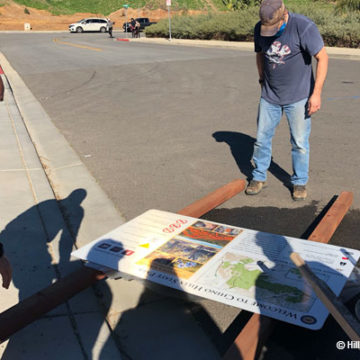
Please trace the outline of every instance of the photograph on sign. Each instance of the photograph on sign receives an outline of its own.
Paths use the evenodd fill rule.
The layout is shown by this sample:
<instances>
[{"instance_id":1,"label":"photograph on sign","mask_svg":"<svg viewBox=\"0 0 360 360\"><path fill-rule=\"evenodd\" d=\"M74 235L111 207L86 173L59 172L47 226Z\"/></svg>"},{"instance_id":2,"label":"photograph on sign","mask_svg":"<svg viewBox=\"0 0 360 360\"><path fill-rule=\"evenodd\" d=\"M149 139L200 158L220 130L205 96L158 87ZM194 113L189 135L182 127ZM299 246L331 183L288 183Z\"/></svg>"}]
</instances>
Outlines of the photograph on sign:
<instances>
[{"instance_id":1,"label":"photograph on sign","mask_svg":"<svg viewBox=\"0 0 360 360\"><path fill-rule=\"evenodd\" d=\"M202 221L198 221L186 229L178 235L172 238L157 249L139 261L138 262L139 265L145 265L154 269L168 273L175 273L180 279L187 279L190 277L205 264L236 236L240 231L229 227L220 226L210 223Z\"/></svg>"}]
</instances>

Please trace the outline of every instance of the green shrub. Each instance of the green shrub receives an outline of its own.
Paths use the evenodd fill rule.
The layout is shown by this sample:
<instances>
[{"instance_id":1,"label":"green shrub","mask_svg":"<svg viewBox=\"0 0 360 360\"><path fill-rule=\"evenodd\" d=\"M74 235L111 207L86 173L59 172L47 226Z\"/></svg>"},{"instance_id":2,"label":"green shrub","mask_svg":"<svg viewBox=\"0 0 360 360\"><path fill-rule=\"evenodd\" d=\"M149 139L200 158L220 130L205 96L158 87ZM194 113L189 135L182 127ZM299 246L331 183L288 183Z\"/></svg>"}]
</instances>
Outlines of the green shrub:
<instances>
[{"instance_id":1,"label":"green shrub","mask_svg":"<svg viewBox=\"0 0 360 360\"><path fill-rule=\"evenodd\" d=\"M294 12L301 13L313 20L317 25L326 45L333 46L359 48L360 46L360 11L345 12L339 15L335 6L323 3L323 6L318 7L314 4L306 6L302 5L297 5L289 6L289 9Z\"/></svg>"},{"instance_id":2,"label":"green shrub","mask_svg":"<svg viewBox=\"0 0 360 360\"><path fill-rule=\"evenodd\" d=\"M336 4L336 10L339 12L343 12L360 11L360 0L338 0Z\"/></svg>"},{"instance_id":3,"label":"green shrub","mask_svg":"<svg viewBox=\"0 0 360 360\"><path fill-rule=\"evenodd\" d=\"M223 4L225 5L228 10L236 10L245 9L252 6L259 5L261 2L261 0L222 0Z\"/></svg>"},{"instance_id":4,"label":"green shrub","mask_svg":"<svg viewBox=\"0 0 360 360\"><path fill-rule=\"evenodd\" d=\"M172 37L182 39L211 39L237 41L253 41L253 29L255 25L259 20L258 7L250 7L245 9L233 12L215 13L211 13L207 15L193 16L177 16L172 19ZM303 14L313 20L317 25L326 45L332 46L360 48L360 12L349 12L340 15L336 14L334 5L322 1L301 3L294 2L287 4L289 11ZM146 29L146 37L169 37L168 20L164 19L157 24Z\"/></svg>"},{"instance_id":5,"label":"green shrub","mask_svg":"<svg viewBox=\"0 0 360 360\"><path fill-rule=\"evenodd\" d=\"M253 28L258 20L258 5L261 0L211 0L217 9L224 10L229 9L233 11L211 12L207 15L195 16L176 16L172 18L172 37L177 38L200 39L213 39L237 41L251 41L253 37ZM332 46L346 46L360 48L360 0L283 0L290 11L304 14L310 18L317 24L326 44ZM165 0L40 0L14 0L20 4L29 7L48 10L55 14L66 14L78 12L89 12L107 15L121 8L125 3L130 4L132 8L139 8L144 6L151 8L164 7ZM207 0L173 0L172 9L210 9ZM164 19L146 29L146 36L151 37L168 37L168 20Z\"/></svg>"},{"instance_id":6,"label":"green shrub","mask_svg":"<svg viewBox=\"0 0 360 360\"><path fill-rule=\"evenodd\" d=\"M258 18L258 8L253 7L242 11L227 13L210 13L206 15L192 16L175 16L171 23L172 37L183 39L209 39L246 41L252 39L253 35L253 28ZM146 29L146 36L151 37L168 37L168 19L164 19Z\"/></svg>"}]
</instances>

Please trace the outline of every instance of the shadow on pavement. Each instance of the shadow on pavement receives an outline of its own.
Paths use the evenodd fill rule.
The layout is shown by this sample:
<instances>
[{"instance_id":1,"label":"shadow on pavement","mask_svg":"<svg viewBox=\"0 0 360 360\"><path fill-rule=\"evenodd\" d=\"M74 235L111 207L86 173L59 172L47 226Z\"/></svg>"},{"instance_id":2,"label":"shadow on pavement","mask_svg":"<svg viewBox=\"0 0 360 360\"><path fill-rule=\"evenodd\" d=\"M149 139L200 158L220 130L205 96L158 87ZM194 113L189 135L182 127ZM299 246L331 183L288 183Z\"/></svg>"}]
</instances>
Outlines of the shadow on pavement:
<instances>
[{"instance_id":1,"label":"shadow on pavement","mask_svg":"<svg viewBox=\"0 0 360 360\"><path fill-rule=\"evenodd\" d=\"M286 323L278 322L266 343L260 356L261 360L301 360L305 359L312 360L342 359L349 360L359 359L359 351L350 349L336 350L336 342L342 340L346 342L348 338L341 328L331 316L329 316L322 329L317 331L310 330ZM299 208L293 209L269 207L246 207L230 209L214 209L203 217L208 220L251 229L299 238L307 238L315 228L321 216L335 199L332 199L325 209L320 214L317 208L318 203L314 201L309 205ZM336 245L353 248L359 248L355 234L360 233L360 210L349 210L329 243ZM236 336L244 325L237 317L229 327ZM243 310L238 316L245 317Z\"/></svg>"},{"instance_id":2,"label":"shadow on pavement","mask_svg":"<svg viewBox=\"0 0 360 360\"><path fill-rule=\"evenodd\" d=\"M204 308L199 304L192 301L197 297L186 294L180 290L171 288L146 280L145 288L136 307L123 313L114 331L118 339L122 353L128 358L140 360L156 359L160 360L192 358L203 360L222 359L212 344L220 341L222 335L218 327ZM158 270L164 273L163 259L154 259L151 264L147 278L151 279L152 270ZM177 276L171 264L166 264L166 275L176 282ZM160 264L162 270L158 269ZM105 360L105 356L100 358Z\"/></svg>"},{"instance_id":3,"label":"shadow on pavement","mask_svg":"<svg viewBox=\"0 0 360 360\"><path fill-rule=\"evenodd\" d=\"M13 268L13 284L18 290L19 302L48 286L55 280L78 268L79 262L70 262L70 257L84 214L84 210L81 204L88 193L83 189L76 189L66 198L58 201L54 199L41 202L22 213L6 225L5 229L0 233L0 240L4 245ZM43 354L51 354L52 359L71 358L73 346L78 342L77 351L81 353L84 359L91 359L91 353L87 353L94 345L103 322L102 318L98 323L92 322L92 327L86 332L86 340L81 337L71 303L66 302L11 337L2 356L2 360L45 358ZM63 347L61 353L48 347L57 343L64 345L65 339L71 339L67 346ZM56 215L60 206L63 217ZM60 324L67 324L65 327ZM72 327L73 332L69 332Z\"/></svg>"},{"instance_id":4,"label":"shadow on pavement","mask_svg":"<svg viewBox=\"0 0 360 360\"><path fill-rule=\"evenodd\" d=\"M178 290L172 289L146 281L147 285L136 307L123 313L114 331L117 342L125 359L168 359L170 355L174 359L188 357L194 349L206 349L197 354L196 359L220 359L251 315L243 310L223 334L207 311L190 296ZM69 263L73 242L77 235L84 213L81 203L87 194L84 190L78 189L61 201L51 200L45 201L29 209L8 224L0 236L0 240L4 243L14 267L14 284L19 290L19 299L23 299L49 284L56 278L59 266ZM279 322L265 345L265 351L261 354L262 359L357 359L359 353L354 350L336 351L336 342L340 340L347 341L347 337L333 319L329 318L321 331L312 331ZM221 208L213 210L203 217L208 220L256 230L303 238L308 236L317 223L318 203L313 201L310 205L293 209L269 207L246 207L230 209ZM354 235L360 231L360 210L351 210L346 216L335 234L333 243L347 247L356 247ZM27 358L19 356L19 352L24 346L24 342L30 346L28 355L36 352L36 343L31 348L31 340L35 334L27 333L28 339L19 333L12 337L2 359ZM49 213L54 205L60 206L71 229L71 237L67 236L63 221L47 224L47 236L38 236L43 225L39 219L39 213ZM103 322L102 321L87 330L87 343L92 346L85 348L80 337L78 340L82 348L84 360L92 358L88 351L94 345ZM59 263L53 266L46 246L62 231L59 243ZM105 285L102 290L108 291L105 313L111 307L112 297L110 289ZM99 359L108 359L108 339L103 345ZM60 309L60 316L68 316L71 309L67 303L65 313ZM168 275L176 278L176 273L172 270ZM44 271L40 279L35 274ZM36 342L39 347L41 342Z\"/></svg>"},{"instance_id":5,"label":"shadow on pavement","mask_svg":"<svg viewBox=\"0 0 360 360\"><path fill-rule=\"evenodd\" d=\"M198 347L208 347L208 339L213 344L217 351L218 355L214 351L215 358L221 358L251 316L249 312L241 311L223 334L208 312L190 296L178 290L168 288L148 281L145 289L136 307L123 313L114 331L123 355L129 359L144 359L155 358L161 360L171 358L175 359L187 357ZM268 360L291 359L356 359L359 354L353 350L336 351L336 341L348 339L337 323L330 317L321 331L313 331L277 321L274 331L270 336L260 354L260 358ZM247 207L231 209L215 209L204 216L207 220L225 223L231 225L302 238L307 238L315 228L322 214L318 215L318 203L314 201L309 205L294 209L269 207L257 208ZM358 211L350 211L343 221L352 229L360 230ZM353 246L353 232L344 237L339 229L337 233L342 245L348 247ZM202 331L197 333L196 326L187 324L190 314L192 320L194 317ZM196 357L200 359L211 359L211 355L203 353ZM323 212L333 203L333 198ZM172 271L170 275L175 278L176 274ZM156 268L156 264L152 264L152 268ZM188 334L184 330L189 329ZM238 359L242 358L240 353Z\"/></svg>"},{"instance_id":6,"label":"shadow on pavement","mask_svg":"<svg viewBox=\"0 0 360 360\"><path fill-rule=\"evenodd\" d=\"M254 144L256 139L248 135L242 133L226 131L218 131L213 134L213 136L217 142L224 142L228 144L230 148L232 154L241 173L245 175L248 181L252 179L252 174L253 166L251 160L252 160ZM285 187L290 188L290 175L278 164L272 159L269 169L269 172L277 178Z\"/></svg>"}]
</instances>

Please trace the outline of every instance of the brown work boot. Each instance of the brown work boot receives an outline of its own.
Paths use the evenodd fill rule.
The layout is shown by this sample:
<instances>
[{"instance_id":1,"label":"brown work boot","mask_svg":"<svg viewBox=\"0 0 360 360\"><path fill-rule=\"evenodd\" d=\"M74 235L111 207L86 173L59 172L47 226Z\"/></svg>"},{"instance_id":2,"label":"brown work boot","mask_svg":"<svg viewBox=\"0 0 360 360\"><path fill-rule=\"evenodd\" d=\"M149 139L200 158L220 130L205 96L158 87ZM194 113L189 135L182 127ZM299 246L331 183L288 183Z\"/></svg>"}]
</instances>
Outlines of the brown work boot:
<instances>
[{"instance_id":1,"label":"brown work boot","mask_svg":"<svg viewBox=\"0 0 360 360\"><path fill-rule=\"evenodd\" d=\"M248 195L257 195L262 189L262 188L266 187L266 182L259 181L255 180L251 180L246 189L245 192Z\"/></svg>"},{"instance_id":2,"label":"brown work boot","mask_svg":"<svg viewBox=\"0 0 360 360\"><path fill-rule=\"evenodd\" d=\"M292 196L293 200L297 201L301 200L305 200L307 196L307 193L305 185L294 185L293 188Z\"/></svg>"}]
</instances>

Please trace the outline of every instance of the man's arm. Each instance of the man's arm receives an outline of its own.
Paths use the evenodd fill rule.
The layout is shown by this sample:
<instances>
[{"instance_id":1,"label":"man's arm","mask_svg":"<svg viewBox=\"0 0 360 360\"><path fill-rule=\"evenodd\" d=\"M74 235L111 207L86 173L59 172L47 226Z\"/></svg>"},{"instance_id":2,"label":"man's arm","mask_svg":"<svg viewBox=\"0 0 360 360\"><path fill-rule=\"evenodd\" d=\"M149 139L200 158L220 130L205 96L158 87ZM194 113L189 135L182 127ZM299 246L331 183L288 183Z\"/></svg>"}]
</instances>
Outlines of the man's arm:
<instances>
[{"instance_id":1,"label":"man's arm","mask_svg":"<svg viewBox=\"0 0 360 360\"><path fill-rule=\"evenodd\" d=\"M259 80L264 80L264 53L262 52L257 52L256 55L256 63L258 71L259 76Z\"/></svg>"},{"instance_id":2,"label":"man's arm","mask_svg":"<svg viewBox=\"0 0 360 360\"><path fill-rule=\"evenodd\" d=\"M309 116L316 112L321 108L321 95L323 86L326 78L328 67L328 56L324 47L314 56L317 61L315 83L313 92L309 99L308 106L308 110Z\"/></svg>"}]
</instances>

